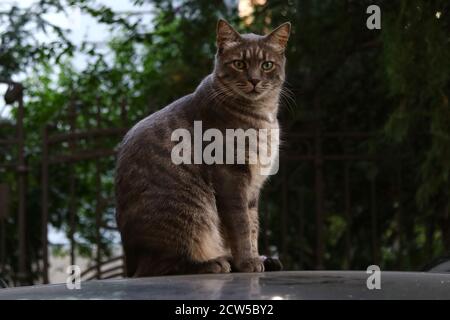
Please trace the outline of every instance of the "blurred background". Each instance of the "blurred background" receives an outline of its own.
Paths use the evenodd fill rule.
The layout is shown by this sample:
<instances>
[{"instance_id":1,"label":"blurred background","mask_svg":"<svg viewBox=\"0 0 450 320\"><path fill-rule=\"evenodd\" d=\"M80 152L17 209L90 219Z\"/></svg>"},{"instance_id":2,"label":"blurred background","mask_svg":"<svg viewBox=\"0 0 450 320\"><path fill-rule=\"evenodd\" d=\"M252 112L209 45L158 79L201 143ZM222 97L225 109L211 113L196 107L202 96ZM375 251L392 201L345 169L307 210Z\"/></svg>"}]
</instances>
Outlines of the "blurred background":
<instances>
[{"instance_id":1,"label":"blurred background","mask_svg":"<svg viewBox=\"0 0 450 320\"><path fill-rule=\"evenodd\" d=\"M81 0L33 0L19 1L1 0L0 8L0 94L5 96L0 102L0 284L12 286L41 283L65 282L67 265L78 264L83 269L82 279L119 277L123 274L122 251L114 217L113 177L115 147L132 124L176 99L193 91L200 80L212 71L216 22L219 17L227 19L241 32L265 33L285 21L291 21L293 28L287 52L287 95L282 96L280 118L284 137L279 174L270 178L261 197L261 253L280 257L287 270L320 269L365 269L373 263L385 270L419 270L450 253L450 110L449 106L450 78L450 3L446 0L437 1L401 0L394 1L262 0ZM381 7L381 30L368 30L366 8L372 4Z\"/></svg>"}]
</instances>

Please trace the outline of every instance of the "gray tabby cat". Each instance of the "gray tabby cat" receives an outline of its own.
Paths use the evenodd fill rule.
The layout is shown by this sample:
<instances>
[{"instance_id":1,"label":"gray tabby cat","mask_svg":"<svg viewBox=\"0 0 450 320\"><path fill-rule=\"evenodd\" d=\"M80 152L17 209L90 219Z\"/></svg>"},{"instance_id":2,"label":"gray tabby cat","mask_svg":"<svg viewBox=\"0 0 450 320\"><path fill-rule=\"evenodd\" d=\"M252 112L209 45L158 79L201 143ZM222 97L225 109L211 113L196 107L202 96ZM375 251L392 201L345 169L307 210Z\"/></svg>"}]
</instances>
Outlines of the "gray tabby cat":
<instances>
[{"instance_id":1,"label":"gray tabby cat","mask_svg":"<svg viewBox=\"0 0 450 320\"><path fill-rule=\"evenodd\" d=\"M282 267L276 259L263 260L258 251L258 203L259 193L267 176L260 174L260 164L202 164L174 164L171 160L172 150L177 143L171 139L173 131L182 127L193 133L194 121L202 121L203 130L214 127L225 134L225 129L278 129L277 114L280 96L285 76L285 58L284 53L290 32L290 23L283 24L266 36L251 34L239 34L225 20L219 20L217 27L217 49L214 71L204 79L193 93L183 97L137 123L126 135L119 148L116 175L117 221L125 251L127 274L134 277L191 273L220 273L233 271L246 272L259 272ZM271 156L278 156L278 133L274 143L268 143L267 150Z\"/></svg>"}]
</instances>

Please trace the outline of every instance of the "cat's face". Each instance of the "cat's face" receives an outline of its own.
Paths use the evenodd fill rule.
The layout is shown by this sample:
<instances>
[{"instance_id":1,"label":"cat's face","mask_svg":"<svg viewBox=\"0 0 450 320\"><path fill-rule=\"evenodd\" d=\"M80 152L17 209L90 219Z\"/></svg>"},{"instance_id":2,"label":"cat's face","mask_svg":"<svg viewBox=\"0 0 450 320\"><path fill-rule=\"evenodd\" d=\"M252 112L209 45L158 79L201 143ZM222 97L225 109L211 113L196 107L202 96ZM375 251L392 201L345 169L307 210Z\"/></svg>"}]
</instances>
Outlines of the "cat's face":
<instances>
[{"instance_id":1,"label":"cat's face","mask_svg":"<svg viewBox=\"0 0 450 320\"><path fill-rule=\"evenodd\" d=\"M214 71L222 86L226 95L237 94L249 100L258 100L270 94L279 91L283 84L285 76L285 59L284 52L289 37L290 29L290 23L283 24L266 36L261 36L253 34L238 34L225 20L219 20L217 28L217 51Z\"/></svg>"}]
</instances>

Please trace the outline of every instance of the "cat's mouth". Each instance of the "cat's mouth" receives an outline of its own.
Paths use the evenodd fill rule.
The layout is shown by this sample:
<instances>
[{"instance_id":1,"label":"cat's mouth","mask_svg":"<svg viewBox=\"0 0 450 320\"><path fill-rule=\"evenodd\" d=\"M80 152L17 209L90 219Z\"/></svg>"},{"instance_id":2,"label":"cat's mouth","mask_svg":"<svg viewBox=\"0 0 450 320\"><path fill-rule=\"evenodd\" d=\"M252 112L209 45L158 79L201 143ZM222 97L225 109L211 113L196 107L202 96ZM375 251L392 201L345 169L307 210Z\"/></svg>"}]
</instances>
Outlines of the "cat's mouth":
<instances>
[{"instance_id":1,"label":"cat's mouth","mask_svg":"<svg viewBox=\"0 0 450 320\"><path fill-rule=\"evenodd\" d=\"M254 87L249 91L245 92L246 94L254 96L255 95L257 95L261 93L262 92L256 89L258 88Z\"/></svg>"},{"instance_id":2,"label":"cat's mouth","mask_svg":"<svg viewBox=\"0 0 450 320\"><path fill-rule=\"evenodd\" d=\"M242 91L242 94L248 99L252 100L256 100L260 99L263 95L264 94L264 90L262 90L259 88L252 88L252 89L244 91Z\"/></svg>"},{"instance_id":3,"label":"cat's mouth","mask_svg":"<svg viewBox=\"0 0 450 320\"><path fill-rule=\"evenodd\" d=\"M245 86L236 86L232 89L234 89L234 91L243 97L249 99L253 100L257 99L263 95L263 93L265 90L261 88L252 86L253 87L248 86L244 87Z\"/></svg>"}]
</instances>

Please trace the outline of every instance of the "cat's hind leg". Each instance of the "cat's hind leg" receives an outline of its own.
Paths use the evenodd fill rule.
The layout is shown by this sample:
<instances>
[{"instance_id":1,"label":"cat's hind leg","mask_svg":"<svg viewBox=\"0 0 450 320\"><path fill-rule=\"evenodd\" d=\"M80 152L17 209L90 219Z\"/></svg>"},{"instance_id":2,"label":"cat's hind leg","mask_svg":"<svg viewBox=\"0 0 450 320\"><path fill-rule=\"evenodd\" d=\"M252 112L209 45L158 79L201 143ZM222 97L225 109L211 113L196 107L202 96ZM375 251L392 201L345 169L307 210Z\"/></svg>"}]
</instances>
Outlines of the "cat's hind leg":
<instances>
[{"instance_id":1,"label":"cat's hind leg","mask_svg":"<svg viewBox=\"0 0 450 320\"><path fill-rule=\"evenodd\" d=\"M185 264L186 273L198 274L203 273L229 273L231 270L230 262L228 257L223 256L216 258L203 262L192 262Z\"/></svg>"},{"instance_id":2,"label":"cat's hind leg","mask_svg":"<svg viewBox=\"0 0 450 320\"><path fill-rule=\"evenodd\" d=\"M159 276L167 275L184 274L219 273L227 273L231 271L230 262L231 256L224 248L222 237L217 227L218 223L214 223L208 226L191 225L191 228L196 228L191 232L197 236L191 236L184 239L177 238L177 241L161 242L156 246L147 245L139 250L134 251L136 259L134 277ZM139 243L152 243L152 241L147 241L143 239Z\"/></svg>"},{"instance_id":3,"label":"cat's hind leg","mask_svg":"<svg viewBox=\"0 0 450 320\"><path fill-rule=\"evenodd\" d=\"M136 277L161 276L167 275L188 274L217 273L229 273L231 270L229 259L228 257L219 257L205 261L194 261L190 258L178 256L169 256L163 253L155 253L151 254L141 255L138 260L136 270L133 276Z\"/></svg>"}]
</instances>

